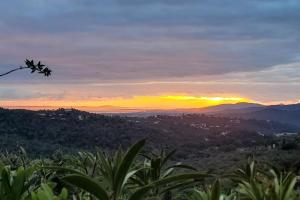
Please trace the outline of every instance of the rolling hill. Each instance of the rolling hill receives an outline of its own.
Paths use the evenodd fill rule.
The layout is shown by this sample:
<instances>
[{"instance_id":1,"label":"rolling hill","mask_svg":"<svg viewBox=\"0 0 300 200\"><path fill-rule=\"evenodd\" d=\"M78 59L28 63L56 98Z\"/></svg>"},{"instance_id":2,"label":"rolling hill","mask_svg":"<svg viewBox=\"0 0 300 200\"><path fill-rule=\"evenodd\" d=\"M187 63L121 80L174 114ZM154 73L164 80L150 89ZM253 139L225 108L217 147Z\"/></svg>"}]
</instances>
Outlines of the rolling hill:
<instances>
[{"instance_id":1,"label":"rolling hill","mask_svg":"<svg viewBox=\"0 0 300 200\"><path fill-rule=\"evenodd\" d=\"M230 117L234 117L248 119L266 120L270 120L294 125L298 127L300 127L300 104L294 104L290 105L274 105L268 106L254 107L250 107L235 109L228 109L220 110L216 112L211 112L211 114L214 114L218 116Z\"/></svg>"},{"instance_id":2,"label":"rolling hill","mask_svg":"<svg viewBox=\"0 0 300 200\"><path fill-rule=\"evenodd\" d=\"M188 114L173 116L160 115L156 116L144 117L108 116L80 111L72 109L61 109L53 111L42 110L38 111L18 110L0 109L0 143L2 151L14 149L18 146L22 146L26 148L29 153L38 154L50 154L57 149L61 149L65 151L74 151L79 149L90 150L100 147L111 150L119 147L120 145L127 146L140 139L147 138L149 145L153 148L164 147L168 146L174 148L185 146L189 146L189 149L203 149L215 146L229 145L242 146L249 146L259 143L263 143L265 136L269 137L276 133L285 132L296 132L300 130L295 126L277 122L263 120L247 119L240 119L229 117L221 117L199 114Z\"/></svg>"}]
</instances>

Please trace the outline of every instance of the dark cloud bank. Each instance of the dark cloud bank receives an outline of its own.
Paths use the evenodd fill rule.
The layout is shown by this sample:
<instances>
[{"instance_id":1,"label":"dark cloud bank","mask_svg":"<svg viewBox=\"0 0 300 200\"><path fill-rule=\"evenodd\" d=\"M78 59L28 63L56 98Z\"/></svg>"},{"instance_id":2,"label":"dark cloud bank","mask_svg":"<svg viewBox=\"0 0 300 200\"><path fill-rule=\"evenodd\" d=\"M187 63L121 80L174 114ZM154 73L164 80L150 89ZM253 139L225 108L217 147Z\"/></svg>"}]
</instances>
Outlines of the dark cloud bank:
<instances>
[{"instance_id":1,"label":"dark cloud bank","mask_svg":"<svg viewBox=\"0 0 300 200\"><path fill-rule=\"evenodd\" d=\"M0 2L1 9L0 18L0 70L6 70L10 66L18 65L25 58L30 56L39 58L51 65L57 73L54 78L58 82L82 81L82 82L130 80L136 79L143 80L149 80L169 78L200 77L204 75L226 74L231 72L258 71L277 65L292 63L299 61L300 41L300 1L294 0L281 1L277 0L243 0L239 1L231 0L214 1L210 0L119 0L115 1L109 0L54 0L50 1L42 0L13 0ZM15 81L11 78L6 78L6 82Z\"/></svg>"}]
</instances>

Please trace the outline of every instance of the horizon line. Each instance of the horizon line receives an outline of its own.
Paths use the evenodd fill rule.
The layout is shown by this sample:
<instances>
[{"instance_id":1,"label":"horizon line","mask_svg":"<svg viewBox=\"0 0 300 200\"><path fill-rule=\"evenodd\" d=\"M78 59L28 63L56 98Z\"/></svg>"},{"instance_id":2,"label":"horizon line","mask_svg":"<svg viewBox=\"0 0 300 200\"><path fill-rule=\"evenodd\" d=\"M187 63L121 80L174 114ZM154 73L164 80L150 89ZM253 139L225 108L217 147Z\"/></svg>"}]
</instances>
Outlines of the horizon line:
<instances>
[{"instance_id":1,"label":"horizon line","mask_svg":"<svg viewBox=\"0 0 300 200\"><path fill-rule=\"evenodd\" d=\"M203 110L207 108L220 106L224 105L228 105L247 104L255 104L265 106L286 105L295 105L300 103L285 103L271 104L255 103L243 102L239 102L237 103L226 103L217 105L202 107L197 107L183 108L177 107L179 108L143 108L125 107L121 107L109 105L99 106L65 106L61 107L57 106L9 106L1 106L0 104L0 108L7 109L22 109L35 111L44 110L52 110L67 109L71 109L85 111L91 112L90 111L107 113L112 112L120 111L121 112L127 111L136 112L157 111L170 111L183 110L196 109ZM113 109L109 109L109 107L111 108ZM99 108L99 110L96 109ZM100 109L103 108L103 110Z\"/></svg>"}]
</instances>

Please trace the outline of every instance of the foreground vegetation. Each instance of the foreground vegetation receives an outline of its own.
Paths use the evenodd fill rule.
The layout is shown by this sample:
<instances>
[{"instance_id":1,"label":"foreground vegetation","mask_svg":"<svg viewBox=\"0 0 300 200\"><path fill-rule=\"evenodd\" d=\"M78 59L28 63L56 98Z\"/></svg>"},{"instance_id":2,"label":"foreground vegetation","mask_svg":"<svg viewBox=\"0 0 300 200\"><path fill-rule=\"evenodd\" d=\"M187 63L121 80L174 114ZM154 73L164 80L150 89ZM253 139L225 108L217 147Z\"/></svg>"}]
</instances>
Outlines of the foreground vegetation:
<instances>
[{"instance_id":1,"label":"foreground vegetation","mask_svg":"<svg viewBox=\"0 0 300 200\"><path fill-rule=\"evenodd\" d=\"M182 200L186 199L197 200L236 200L240 199L257 200L299 200L299 192L296 188L297 177L294 171L289 172L261 164L259 168L253 159L243 167L229 174L218 174L208 171L200 172L194 167L180 163L174 163L169 161L176 151L167 152L163 151L158 153L150 152L143 152L145 141L141 140L126 151L120 149L111 155L98 149L95 153L81 152L76 155L64 156L58 154L49 159L28 160L24 149L20 148L18 155L6 153L1 155L0 178L0 200L66 200L70 199L77 200L138 200L142 199L155 200ZM228 189L228 184L232 186Z\"/></svg>"}]
</instances>

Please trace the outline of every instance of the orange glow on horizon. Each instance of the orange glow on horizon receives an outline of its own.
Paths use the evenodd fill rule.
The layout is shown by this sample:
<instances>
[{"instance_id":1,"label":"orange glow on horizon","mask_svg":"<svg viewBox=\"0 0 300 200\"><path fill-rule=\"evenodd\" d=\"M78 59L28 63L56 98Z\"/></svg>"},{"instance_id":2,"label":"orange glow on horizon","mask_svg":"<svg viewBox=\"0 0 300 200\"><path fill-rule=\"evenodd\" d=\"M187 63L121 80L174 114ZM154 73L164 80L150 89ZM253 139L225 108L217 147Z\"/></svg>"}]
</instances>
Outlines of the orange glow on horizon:
<instances>
[{"instance_id":1,"label":"orange glow on horizon","mask_svg":"<svg viewBox=\"0 0 300 200\"><path fill-rule=\"evenodd\" d=\"M173 109L196 108L200 108L222 104L231 104L241 102L254 102L248 99L240 97L222 97L218 96L216 97L198 96L176 95L167 95L163 96L136 96L129 98L120 97L114 98L106 98L86 100L50 100L44 99L28 100L8 101L4 101L0 102L1 107L22 107L26 108L39 107L67 108L87 108L87 110L95 110L100 107L101 108L109 110L109 109L113 110L115 107L133 109Z\"/></svg>"}]
</instances>

